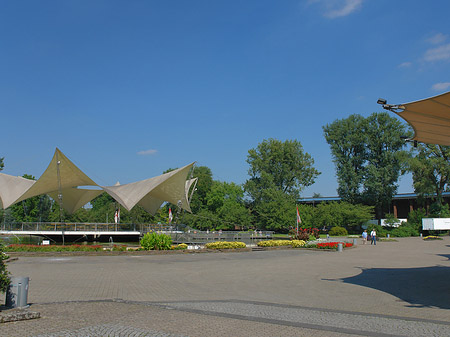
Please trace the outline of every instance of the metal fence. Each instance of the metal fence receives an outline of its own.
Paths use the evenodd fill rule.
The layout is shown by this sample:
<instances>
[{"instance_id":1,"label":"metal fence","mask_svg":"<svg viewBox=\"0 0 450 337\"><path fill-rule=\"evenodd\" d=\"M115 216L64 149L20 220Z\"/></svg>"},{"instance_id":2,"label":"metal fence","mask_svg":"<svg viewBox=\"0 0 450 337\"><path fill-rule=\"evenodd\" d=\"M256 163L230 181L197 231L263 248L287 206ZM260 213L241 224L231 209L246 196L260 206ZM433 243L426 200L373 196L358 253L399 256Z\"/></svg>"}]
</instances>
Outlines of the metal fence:
<instances>
[{"instance_id":1,"label":"metal fence","mask_svg":"<svg viewBox=\"0 0 450 337\"><path fill-rule=\"evenodd\" d=\"M202 245L209 242L220 241L240 241L249 244L263 240L272 239L274 231L258 231L254 232L240 231L201 231L193 229L184 225L152 224L126 224L104 223L71 223L49 222L40 222L38 223L14 223L2 224L0 227L1 231L30 232L40 232L44 231L65 232L69 231L74 232L119 232L138 232L142 235L148 232L160 232L165 233L171 236L174 243L182 243Z\"/></svg>"}]
</instances>

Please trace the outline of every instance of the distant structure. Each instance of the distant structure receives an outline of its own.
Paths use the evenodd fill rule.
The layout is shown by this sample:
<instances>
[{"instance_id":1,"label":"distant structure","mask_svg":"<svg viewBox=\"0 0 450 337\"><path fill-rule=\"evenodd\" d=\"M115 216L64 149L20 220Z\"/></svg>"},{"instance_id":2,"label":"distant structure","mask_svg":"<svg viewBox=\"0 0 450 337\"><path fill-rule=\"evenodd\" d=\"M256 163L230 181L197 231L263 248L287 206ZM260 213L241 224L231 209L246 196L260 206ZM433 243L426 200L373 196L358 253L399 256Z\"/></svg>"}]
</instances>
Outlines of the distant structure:
<instances>
[{"instance_id":1,"label":"distant structure","mask_svg":"<svg viewBox=\"0 0 450 337\"><path fill-rule=\"evenodd\" d=\"M420 197L414 193L405 193L403 194L396 194L393 198L390 207L389 213L394 215L394 217L399 218L407 218L409 213L414 210L419 208L423 208L428 209L432 202L431 198L426 198ZM303 198L298 202L301 204L306 204L315 205L326 202L341 201L341 197L320 197L316 198L312 197L310 198ZM450 203L450 192L443 192L443 203Z\"/></svg>"}]
</instances>

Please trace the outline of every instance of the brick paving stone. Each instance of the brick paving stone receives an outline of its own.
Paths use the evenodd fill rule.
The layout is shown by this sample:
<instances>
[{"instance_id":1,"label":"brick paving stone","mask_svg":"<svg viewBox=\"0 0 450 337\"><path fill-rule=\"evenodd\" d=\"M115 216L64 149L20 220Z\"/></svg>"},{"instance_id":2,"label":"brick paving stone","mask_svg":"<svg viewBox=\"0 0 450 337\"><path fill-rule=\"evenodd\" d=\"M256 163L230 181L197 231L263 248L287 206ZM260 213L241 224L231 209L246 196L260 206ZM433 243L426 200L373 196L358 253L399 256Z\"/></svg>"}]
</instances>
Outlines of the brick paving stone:
<instances>
[{"instance_id":1,"label":"brick paving stone","mask_svg":"<svg viewBox=\"0 0 450 337\"><path fill-rule=\"evenodd\" d=\"M83 329L107 329L112 336L124 332L131 336L141 333L155 333L184 336L293 336L402 335L415 333L430 336L445 335L450 319L450 294L448 282L450 278L450 238L446 237L441 241L428 242L417 238L400 239L396 242L381 242L375 246L359 246L341 253L290 249L271 251L203 254L90 256L52 256L20 257L7 265L13 276L30 276L28 300L32 311L40 312L42 318L34 320L0 324L0 336L31 336L82 333ZM358 329L358 321L364 322L364 328Z\"/></svg>"}]
</instances>

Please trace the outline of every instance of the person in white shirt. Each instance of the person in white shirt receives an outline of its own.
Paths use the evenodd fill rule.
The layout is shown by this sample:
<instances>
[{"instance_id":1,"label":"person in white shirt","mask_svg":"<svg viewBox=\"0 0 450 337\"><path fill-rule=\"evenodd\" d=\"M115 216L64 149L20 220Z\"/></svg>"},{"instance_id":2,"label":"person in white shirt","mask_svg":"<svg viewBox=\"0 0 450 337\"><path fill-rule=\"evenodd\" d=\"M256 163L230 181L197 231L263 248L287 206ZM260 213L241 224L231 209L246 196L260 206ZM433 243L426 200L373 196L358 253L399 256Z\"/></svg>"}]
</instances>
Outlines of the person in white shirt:
<instances>
[{"instance_id":1,"label":"person in white shirt","mask_svg":"<svg viewBox=\"0 0 450 337\"><path fill-rule=\"evenodd\" d=\"M373 229L370 234L371 238L371 246L372 244L376 245L376 233L375 229Z\"/></svg>"}]
</instances>

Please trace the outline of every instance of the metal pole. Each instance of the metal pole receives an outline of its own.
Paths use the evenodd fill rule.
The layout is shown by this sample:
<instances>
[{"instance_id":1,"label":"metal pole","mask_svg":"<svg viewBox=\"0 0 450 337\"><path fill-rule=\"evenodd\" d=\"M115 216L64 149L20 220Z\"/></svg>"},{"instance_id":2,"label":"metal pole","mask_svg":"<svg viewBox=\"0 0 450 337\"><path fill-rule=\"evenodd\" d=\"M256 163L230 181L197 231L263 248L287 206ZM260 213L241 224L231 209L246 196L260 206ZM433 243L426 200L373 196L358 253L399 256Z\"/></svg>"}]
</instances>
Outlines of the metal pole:
<instances>
[{"instance_id":1,"label":"metal pole","mask_svg":"<svg viewBox=\"0 0 450 337\"><path fill-rule=\"evenodd\" d=\"M62 229L61 227L63 245L65 245L64 231L63 218L62 204L63 202L62 189L60 171L60 165L61 163L58 157L58 153L56 151L57 170L57 174L58 192L59 208L60 222L62 225Z\"/></svg>"}]
</instances>

